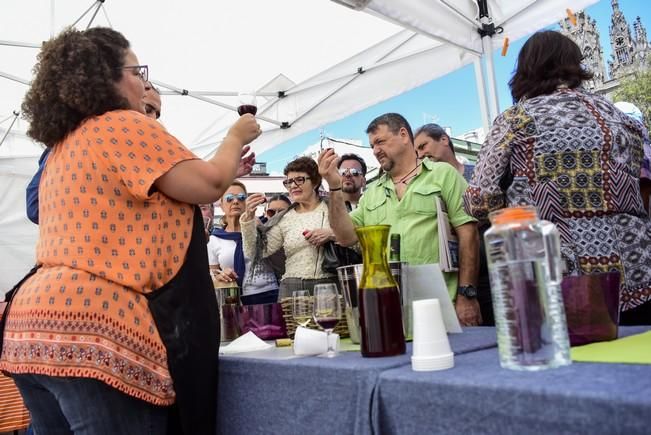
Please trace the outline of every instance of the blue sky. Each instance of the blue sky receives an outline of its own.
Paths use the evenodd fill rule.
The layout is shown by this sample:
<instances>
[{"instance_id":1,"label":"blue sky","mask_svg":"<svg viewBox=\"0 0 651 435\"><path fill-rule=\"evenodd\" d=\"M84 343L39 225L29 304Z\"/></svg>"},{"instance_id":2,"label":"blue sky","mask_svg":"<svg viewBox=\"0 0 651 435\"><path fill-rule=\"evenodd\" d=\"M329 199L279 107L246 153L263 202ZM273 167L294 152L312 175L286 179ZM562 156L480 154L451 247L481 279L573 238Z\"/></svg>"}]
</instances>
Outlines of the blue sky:
<instances>
[{"instance_id":1,"label":"blue sky","mask_svg":"<svg viewBox=\"0 0 651 435\"><path fill-rule=\"evenodd\" d=\"M361 139L364 144L368 143L364 131L369 122L375 117L387 112L397 112L405 116L414 129L435 117L436 122L442 125L451 127L453 134L459 134L481 127L481 117L478 102L473 67L470 65L410 91L347 117L339 121L322 126L326 134L331 137L354 139ZM258 156L257 161L267 162L267 170L271 172L281 172L285 164L308 146L318 142L321 130L314 130L303 134ZM523 38L510 45L507 55L503 58L498 52L495 57L495 70L499 96L500 109L504 110L511 105L511 98L507 84L515 67L517 55L527 38ZM606 65L611 53L608 30L612 11L611 0L602 0L587 9L587 13L597 21ZM619 5L630 26L636 17L640 16L651 39L651 9L649 0L619 0ZM549 28L557 29L558 25Z\"/></svg>"}]
</instances>

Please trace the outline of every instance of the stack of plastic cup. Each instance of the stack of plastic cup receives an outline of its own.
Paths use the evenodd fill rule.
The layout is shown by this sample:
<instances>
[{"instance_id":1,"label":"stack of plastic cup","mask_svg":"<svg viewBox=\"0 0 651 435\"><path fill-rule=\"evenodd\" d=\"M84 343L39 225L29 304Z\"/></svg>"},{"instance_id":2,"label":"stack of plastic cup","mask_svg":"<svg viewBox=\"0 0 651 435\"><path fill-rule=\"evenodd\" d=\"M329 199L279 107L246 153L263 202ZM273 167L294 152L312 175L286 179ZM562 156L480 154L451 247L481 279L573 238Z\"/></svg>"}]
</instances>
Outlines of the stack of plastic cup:
<instances>
[{"instance_id":1,"label":"stack of plastic cup","mask_svg":"<svg viewBox=\"0 0 651 435\"><path fill-rule=\"evenodd\" d=\"M448 369L454 367L454 355L450 347L442 316L440 305L438 299L426 299L413 302L413 342L412 369L415 371L431 371Z\"/></svg>"}]
</instances>

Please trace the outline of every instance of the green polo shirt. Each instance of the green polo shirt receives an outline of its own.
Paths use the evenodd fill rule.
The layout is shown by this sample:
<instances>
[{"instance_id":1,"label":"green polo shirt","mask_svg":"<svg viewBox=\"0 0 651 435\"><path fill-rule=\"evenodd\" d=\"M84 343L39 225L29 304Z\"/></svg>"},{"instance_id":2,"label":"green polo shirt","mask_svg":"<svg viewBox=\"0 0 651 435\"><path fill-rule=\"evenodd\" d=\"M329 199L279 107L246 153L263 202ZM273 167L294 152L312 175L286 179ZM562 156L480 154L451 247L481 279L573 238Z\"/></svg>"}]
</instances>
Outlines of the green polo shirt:
<instances>
[{"instance_id":1,"label":"green polo shirt","mask_svg":"<svg viewBox=\"0 0 651 435\"><path fill-rule=\"evenodd\" d=\"M447 163L425 160L422 164L422 170L408 185L401 200L398 200L392 179L386 173L364 191L357 209L349 213L355 226L361 226L387 224L392 226L390 232L401 234L401 260L413 264L439 263L438 228L435 195L440 196L446 204L451 225L457 227L469 222L477 222L474 218L464 212L462 196L468 184L455 168ZM443 272L451 299L456 296L458 277L456 272L448 273Z\"/></svg>"}]
</instances>

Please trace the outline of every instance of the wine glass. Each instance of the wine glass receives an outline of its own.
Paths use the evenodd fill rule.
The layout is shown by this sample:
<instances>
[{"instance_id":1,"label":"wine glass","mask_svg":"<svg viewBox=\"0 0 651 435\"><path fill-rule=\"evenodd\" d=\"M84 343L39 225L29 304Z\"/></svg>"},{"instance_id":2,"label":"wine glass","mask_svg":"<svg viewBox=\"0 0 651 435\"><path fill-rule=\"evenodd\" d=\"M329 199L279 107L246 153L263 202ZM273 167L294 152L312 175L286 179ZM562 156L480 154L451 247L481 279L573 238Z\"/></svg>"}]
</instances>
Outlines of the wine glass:
<instances>
[{"instance_id":1,"label":"wine glass","mask_svg":"<svg viewBox=\"0 0 651 435\"><path fill-rule=\"evenodd\" d=\"M292 291L292 309L293 317L298 326L305 327L309 324L312 317L312 308L310 304L310 296L309 291L305 290Z\"/></svg>"},{"instance_id":2,"label":"wine glass","mask_svg":"<svg viewBox=\"0 0 651 435\"><path fill-rule=\"evenodd\" d=\"M256 95L255 91L247 91L238 93L239 104L237 108L238 114L241 116L245 114L245 113L249 113L255 116L257 112L257 106Z\"/></svg>"},{"instance_id":3,"label":"wine glass","mask_svg":"<svg viewBox=\"0 0 651 435\"><path fill-rule=\"evenodd\" d=\"M314 295L313 314L315 322L326 331L328 348L326 353L320 356L331 358L337 355L332 345L330 338L333 330L341 318L341 308L337 286L334 284L330 283L328 284L319 284L314 287Z\"/></svg>"}]
</instances>

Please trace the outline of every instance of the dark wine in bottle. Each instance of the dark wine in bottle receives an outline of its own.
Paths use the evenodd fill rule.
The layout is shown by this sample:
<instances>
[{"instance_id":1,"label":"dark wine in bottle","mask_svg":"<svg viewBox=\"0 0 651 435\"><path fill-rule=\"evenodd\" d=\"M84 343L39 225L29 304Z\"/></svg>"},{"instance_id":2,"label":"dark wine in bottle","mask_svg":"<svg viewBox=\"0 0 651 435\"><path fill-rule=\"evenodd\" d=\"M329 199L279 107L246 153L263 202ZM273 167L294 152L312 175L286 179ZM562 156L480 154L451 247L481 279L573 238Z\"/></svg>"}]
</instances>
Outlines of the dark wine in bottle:
<instances>
[{"instance_id":1,"label":"dark wine in bottle","mask_svg":"<svg viewBox=\"0 0 651 435\"><path fill-rule=\"evenodd\" d=\"M254 115L257 113L257 106L253 105L239 105L237 109L239 115L241 116L247 113Z\"/></svg>"},{"instance_id":2,"label":"dark wine in bottle","mask_svg":"<svg viewBox=\"0 0 651 435\"><path fill-rule=\"evenodd\" d=\"M361 336L361 352L363 357L383 357L404 354L406 350L402 319L400 295L396 287L387 287L385 288L366 288L360 289L359 296Z\"/></svg>"}]
</instances>

